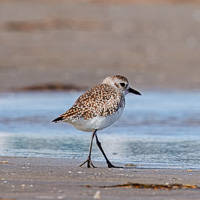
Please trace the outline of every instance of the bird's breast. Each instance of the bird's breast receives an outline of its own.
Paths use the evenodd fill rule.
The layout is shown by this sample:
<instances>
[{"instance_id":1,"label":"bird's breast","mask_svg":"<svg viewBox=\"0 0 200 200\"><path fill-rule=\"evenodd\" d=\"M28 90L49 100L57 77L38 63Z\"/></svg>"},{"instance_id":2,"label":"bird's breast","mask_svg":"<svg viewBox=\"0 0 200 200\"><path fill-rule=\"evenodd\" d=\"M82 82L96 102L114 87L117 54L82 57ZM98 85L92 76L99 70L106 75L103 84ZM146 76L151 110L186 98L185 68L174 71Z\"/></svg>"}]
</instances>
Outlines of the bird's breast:
<instances>
[{"instance_id":1,"label":"bird's breast","mask_svg":"<svg viewBox=\"0 0 200 200\"><path fill-rule=\"evenodd\" d=\"M80 119L75 121L71 123L74 127L80 130L85 131L91 132L91 131L104 129L105 128L111 125L116 121L117 121L123 112L124 108L124 106L122 107L120 107L117 111L110 115L104 116L97 116L93 118L85 120L86 119Z\"/></svg>"}]
</instances>

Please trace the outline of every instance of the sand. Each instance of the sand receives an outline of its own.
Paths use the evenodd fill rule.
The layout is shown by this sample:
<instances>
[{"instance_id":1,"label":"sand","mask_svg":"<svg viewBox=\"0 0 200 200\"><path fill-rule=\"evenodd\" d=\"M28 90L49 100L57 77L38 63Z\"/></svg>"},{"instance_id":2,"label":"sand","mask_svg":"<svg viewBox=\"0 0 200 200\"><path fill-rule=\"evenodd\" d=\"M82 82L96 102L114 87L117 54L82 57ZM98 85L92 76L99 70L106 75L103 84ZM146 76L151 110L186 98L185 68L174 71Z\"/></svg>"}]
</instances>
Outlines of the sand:
<instances>
[{"instance_id":1,"label":"sand","mask_svg":"<svg viewBox=\"0 0 200 200\"><path fill-rule=\"evenodd\" d=\"M112 188L102 188L102 186L111 186L119 184L123 184L129 182L147 184L172 184L177 183L181 184L200 185L200 170L170 169L144 169L130 168L132 167L121 169L107 169L104 163L96 163L100 168L90 168L92 169L76 167L81 161L65 159L41 158L24 158L4 157L0 157L0 199L17 199L21 200L44 199L68 199L72 200L99 199L117 199L142 199L140 200L149 199L155 200L158 199L174 199L178 200L199 199L200 189L181 189L173 190L122 188L118 187Z\"/></svg>"},{"instance_id":2,"label":"sand","mask_svg":"<svg viewBox=\"0 0 200 200\"><path fill-rule=\"evenodd\" d=\"M134 0L119 1L104 1L76 0L78 1L64 0L60 1L54 0L47 1L37 0L32 1L16 0L9 1L5 0L1 0L0 3L0 75L0 91L7 91L13 89L29 86L48 84L71 84L83 88L96 84L108 75L117 74L122 74L129 77L131 83L140 90L149 89L186 89L191 90L199 89L200 81L199 75L200 73L200 58L199 54L200 50L199 31L200 33L200 4L196 1L185 1L181 4L177 0L165 1L145 1L141 4Z\"/></svg>"}]
</instances>

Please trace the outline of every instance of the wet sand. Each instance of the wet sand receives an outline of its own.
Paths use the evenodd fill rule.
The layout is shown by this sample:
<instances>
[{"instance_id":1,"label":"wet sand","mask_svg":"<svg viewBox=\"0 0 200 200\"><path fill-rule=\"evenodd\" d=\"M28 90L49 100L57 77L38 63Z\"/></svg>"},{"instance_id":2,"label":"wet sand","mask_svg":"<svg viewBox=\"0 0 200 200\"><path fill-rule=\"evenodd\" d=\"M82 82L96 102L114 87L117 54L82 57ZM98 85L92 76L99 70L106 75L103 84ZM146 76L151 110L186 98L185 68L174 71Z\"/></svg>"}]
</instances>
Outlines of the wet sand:
<instances>
[{"instance_id":1,"label":"wet sand","mask_svg":"<svg viewBox=\"0 0 200 200\"><path fill-rule=\"evenodd\" d=\"M101 167L94 169L90 169L77 167L81 161L65 159L33 158L22 158L0 157L0 199L18 199L22 200L33 199L68 199L72 200L89 199L135 199L150 199L154 200L159 199L174 199L178 200L195 199L199 199L200 189L179 189L175 190L145 189L125 188L119 187L103 188L100 186L111 186L120 184L124 184L128 182L146 184L172 184L176 183L183 184L200 185L200 170L164 169L137 169L133 168L115 169L110 169L106 168L104 163L97 163L95 164Z\"/></svg>"}]
</instances>

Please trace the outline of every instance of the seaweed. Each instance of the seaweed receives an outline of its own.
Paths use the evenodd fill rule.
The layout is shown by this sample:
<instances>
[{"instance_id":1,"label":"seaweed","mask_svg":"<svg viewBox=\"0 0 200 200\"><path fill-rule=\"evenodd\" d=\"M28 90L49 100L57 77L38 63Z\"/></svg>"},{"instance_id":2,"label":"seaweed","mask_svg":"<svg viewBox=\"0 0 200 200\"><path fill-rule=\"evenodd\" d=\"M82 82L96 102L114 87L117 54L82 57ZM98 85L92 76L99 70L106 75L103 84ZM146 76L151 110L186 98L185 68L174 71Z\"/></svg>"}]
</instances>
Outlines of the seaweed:
<instances>
[{"instance_id":1,"label":"seaweed","mask_svg":"<svg viewBox=\"0 0 200 200\"><path fill-rule=\"evenodd\" d=\"M169 190L186 189L200 189L200 187L196 185L186 184L176 184L178 183L172 184L151 184L137 183L127 182L129 183L113 185L101 186L96 186L86 185L86 187L90 187L107 188L130 188L141 189L145 189L162 190Z\"/></svg>"}]
</instances>

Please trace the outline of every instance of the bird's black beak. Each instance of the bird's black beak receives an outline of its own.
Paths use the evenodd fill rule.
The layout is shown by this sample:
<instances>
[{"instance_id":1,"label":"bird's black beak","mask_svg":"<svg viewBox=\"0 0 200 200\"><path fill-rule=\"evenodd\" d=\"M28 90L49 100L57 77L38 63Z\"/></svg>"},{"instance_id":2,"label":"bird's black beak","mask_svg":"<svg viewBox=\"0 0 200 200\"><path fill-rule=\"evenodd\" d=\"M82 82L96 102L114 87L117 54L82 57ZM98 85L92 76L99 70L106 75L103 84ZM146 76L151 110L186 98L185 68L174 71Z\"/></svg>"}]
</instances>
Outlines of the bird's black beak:
<instances>
[{"instance_id":1,"label":"bird's black beak","mask_svg":"<svg viewBox=\"0 0 200 200\"><path fill-rule=\"evenodd\" d=\"M142 94L138 91L132 88L130 88L129 87L128 92L131 93L138 95L140 95Z\"/></svg>"}]
</instances>

